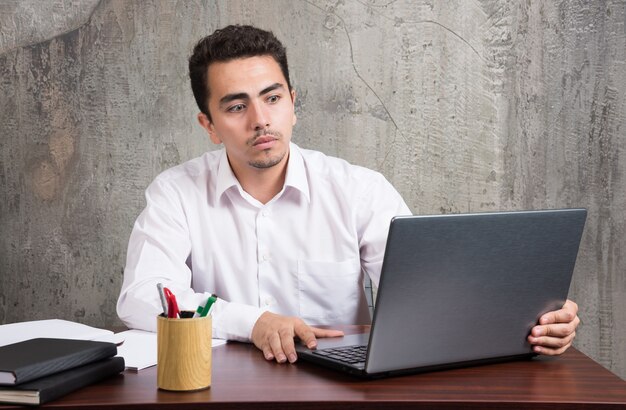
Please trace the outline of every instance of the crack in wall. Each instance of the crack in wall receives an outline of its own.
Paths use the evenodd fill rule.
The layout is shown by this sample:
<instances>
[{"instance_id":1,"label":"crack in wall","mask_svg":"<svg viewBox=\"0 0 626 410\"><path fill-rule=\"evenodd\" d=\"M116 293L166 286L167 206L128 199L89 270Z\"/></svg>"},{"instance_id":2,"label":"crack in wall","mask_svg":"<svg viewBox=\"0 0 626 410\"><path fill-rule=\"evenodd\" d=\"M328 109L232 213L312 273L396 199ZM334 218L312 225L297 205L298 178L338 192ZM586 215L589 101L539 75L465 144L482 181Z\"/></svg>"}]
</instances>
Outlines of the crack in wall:
<instances>
[{"instance_id":1,"label":"crack in wall","mask_svg":"<svg viewBox=\"0 0 626 410\"><path fill-rule=\"evenodd\" d=\"M406 143L410 144L409 138L405 134L400 127L384 101L376 91L361 74L358 69L354 57L354 51L351 37L344 19L333 10L327 10L307 0L305 2L323 12L334 16L341 21L342 27L346 35L350 49L350 58L352 67L356 75L359 79L373 94L380 103L383 109L396 129L396 132L388 145L389 147L386 151L382 161L378 166L382 167L385 163L396 141L397 134L399 133ZM471 49L474 54L484 63L488 62L478 51L475 47L470 44L465 38L450 28L434 20L425 19L425 20L401 20L401 24L415 24L417 25L430 24L440 27L460 40ZM372 9L372 11L381 17L390 21L398 22L398 19L389 17L376 10ZM365 3L359 0L357 2L367 7L384 7L396 2L392 1L384 6L378 6Z\"/></svg>"},{"instance_id":2,"label":"crack in wall","mask_svg":"<svg viewBox=\"0 0 626 410\"><path fill-rule=\"evenodd\" d=\"M404 134L383 100L370 84L362 77L357 68L354 59L354 53L351 38L344 19L335 12L326 10L307 0L305 2L327 14L331 14L338 18L342 22L342 27L347 37L350 50L350 56L352 68L359 79L374 95L380 103L396 130L409 145L410 143L408 137ZM383 160L379 166L382 166L385 162L391 150L390 147L385 154ZM392 139L391 143L388 145L392 147L395 143L397 132Z\"/></svg>"},{"instance_id":3,"label":"crack in wall","mask_svg":"<svg viewBox=\"0 0 626 410\"><path fill-rule=\"evenodd\" d=\"M397 0L392 0L385 4L375 4L374 2L370 3L365 3L359 0L356 1L368 7L375 7L384 8L392 4L397 2Z\"/></svg>"},{"instance_id":4,"label":"crack in wall","mask_svg":"<svg viewBox=\"0 0 626 410\"><path fill-rule=\"evenodd\" d=\"M481 60L481 61L486 62L486 59L480 54L477 49L468 42L465 38L450 28L437 21L433 20L426 19L422 20L405 20L401 18L392 18L385 15L379 11L372 9L372 13L373 12L377 14L383 18L394 22L394 23L398 22L401 24L413 24L417 25L426 24L432 24L438 26L456 37L469 47ZM388 5L382 6L374 6L363 2L359 0L357 2L367 7L385 7ZM392 2L388 4L392 4Z\"/></svg>"},{"instance_id":5,"label":"crack in wall","mask_svg":"<svg viewBox=\"0 0 626 410\"><path fill-rule=\"evenodd\" d=\"M341 20L343 28L349 43L351 64L354 71L357 76L363 83L374 95L378 100L389 117L391 121L400 134L405 140L408 144L409 141L400 128L383 100L374 89L362 76L359 72L356 66L354 59L354 53L351 38L345 22L341 17L334 13L331 13Z\"/></svg>"}]
</instances>

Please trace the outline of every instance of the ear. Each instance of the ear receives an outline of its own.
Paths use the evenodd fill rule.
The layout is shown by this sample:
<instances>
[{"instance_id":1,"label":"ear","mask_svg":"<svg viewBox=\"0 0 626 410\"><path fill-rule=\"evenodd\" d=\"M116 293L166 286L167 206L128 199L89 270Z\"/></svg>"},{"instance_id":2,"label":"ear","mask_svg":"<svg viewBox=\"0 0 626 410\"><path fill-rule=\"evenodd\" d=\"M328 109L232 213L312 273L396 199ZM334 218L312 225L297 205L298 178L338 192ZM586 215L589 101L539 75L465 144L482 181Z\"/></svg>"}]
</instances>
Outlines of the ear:
<instances>
[{"instance_id":1,"label":"ear","mask_svg":"<svg viewBox=\"0 0 626 410\"><path fill-rule=\"evenodd\" d=\"M297 117L295 113L295 104L296 94L295 89L292 89L290 93L291 95L292 102L293 108L293 113L292 126L294 126L295 125L297 121Z\"/></svg>"},{"instance_id":2,"label":"ear","mask_svg":"<svg viewBox=\"0 0 626 410\"><path fill-rule=\"evenodd\" d=\"M213 124L209 119L205 113L199 112L197 118L199 123L207 132L211 141L215 144L221 144L222 142L220 138L218 137Z\"/></svg>"}]
</instances>

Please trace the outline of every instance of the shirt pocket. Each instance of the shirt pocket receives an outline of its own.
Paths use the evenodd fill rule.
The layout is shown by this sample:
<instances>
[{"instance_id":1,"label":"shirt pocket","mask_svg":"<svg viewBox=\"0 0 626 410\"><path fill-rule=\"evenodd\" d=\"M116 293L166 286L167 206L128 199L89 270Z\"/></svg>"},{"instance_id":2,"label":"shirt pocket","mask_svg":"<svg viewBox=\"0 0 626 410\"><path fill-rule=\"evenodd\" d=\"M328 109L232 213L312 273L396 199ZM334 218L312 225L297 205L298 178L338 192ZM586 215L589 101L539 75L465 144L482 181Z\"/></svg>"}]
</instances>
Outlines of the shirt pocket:
<instances>
[{"instance_id":1,"label":"shirt pocket","mask_svg":"<svg viewBox=\"0 0 626 410\"><path fill-rule=\"evenodd\" d=\"M360 278L361 274L360 260L356 258L340 262L298 260L297 267L300 313L302 318L312 324L323 324L346 323L354 318L358 308L360 299L363 292Z\"/></svg>"}]
</instances>

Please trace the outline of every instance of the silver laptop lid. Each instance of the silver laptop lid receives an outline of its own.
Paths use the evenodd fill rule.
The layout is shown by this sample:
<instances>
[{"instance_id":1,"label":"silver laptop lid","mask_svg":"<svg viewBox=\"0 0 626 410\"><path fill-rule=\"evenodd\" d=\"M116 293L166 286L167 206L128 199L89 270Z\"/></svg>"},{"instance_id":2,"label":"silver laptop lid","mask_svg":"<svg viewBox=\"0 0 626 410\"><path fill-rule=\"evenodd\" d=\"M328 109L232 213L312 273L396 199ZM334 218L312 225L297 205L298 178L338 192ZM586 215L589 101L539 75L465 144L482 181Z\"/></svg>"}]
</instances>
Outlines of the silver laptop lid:
<instances>
[{"instance_id":1,"label":"silver laptop lid","mask_svg":"<svg viewBox=\"0 0 626 410\"><path fill-rule=\"evenodd\" d=\"M542 313L560 308L566 300L586 216L585 209L395 217L391 223L373 320L366 370L370 373L512 356L533 353L526 338Z\"/></svg>"}]
</instances>

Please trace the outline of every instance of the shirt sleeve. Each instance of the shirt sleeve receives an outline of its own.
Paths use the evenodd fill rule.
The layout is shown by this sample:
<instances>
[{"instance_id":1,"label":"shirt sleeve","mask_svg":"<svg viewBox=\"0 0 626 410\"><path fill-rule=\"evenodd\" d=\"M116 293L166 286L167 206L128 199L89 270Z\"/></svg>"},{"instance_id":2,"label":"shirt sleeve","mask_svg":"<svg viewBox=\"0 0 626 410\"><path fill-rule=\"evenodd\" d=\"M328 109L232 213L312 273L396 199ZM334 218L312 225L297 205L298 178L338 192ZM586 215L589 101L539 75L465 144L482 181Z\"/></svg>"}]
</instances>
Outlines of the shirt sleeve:
<instances>
[{"instance_id":1,"label":"shirt sleeve","mask_svg":"<svg viewBox=\"0 0 626 410\"><path fill-rule=\"evenodd\" d=\"M161 283L175 294L180 310L195 310L200 305L204 305L211 294L206 292L196 293L191 287L192 273L186 262L191 252L191 244L188 227L181 201L176 191L157 178L146 190L147 205L134 224L129 242L123 283L117 306L117 314L127 327L151 331L156 331L156 317L163 312L156 285ZM257 307L218 299L211 311L213 319L213 337L242 341L250 341L252 329L258 318L265 311Z\"/></svg>"},{"instance_id":2,"label":"shirt sleeve","mask_svg":"<svg viewBox=\"0 0 626 410\"><path fill-rule=\"evenodd\" d=\"M374 286L378 287L390 222L393 217L403 215L411 215L411 211L395 188L379 173L375 173L373 178L368 178L367 188L363 189L359 197L357 204L356 221L358 233L361 264L363 270L370 278Z\"/></svg>"}]
</instances>

